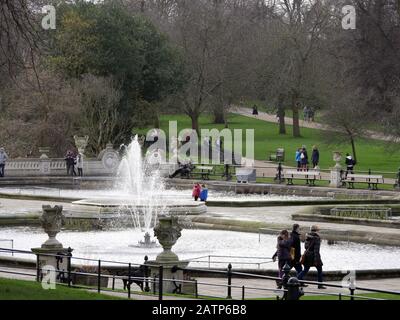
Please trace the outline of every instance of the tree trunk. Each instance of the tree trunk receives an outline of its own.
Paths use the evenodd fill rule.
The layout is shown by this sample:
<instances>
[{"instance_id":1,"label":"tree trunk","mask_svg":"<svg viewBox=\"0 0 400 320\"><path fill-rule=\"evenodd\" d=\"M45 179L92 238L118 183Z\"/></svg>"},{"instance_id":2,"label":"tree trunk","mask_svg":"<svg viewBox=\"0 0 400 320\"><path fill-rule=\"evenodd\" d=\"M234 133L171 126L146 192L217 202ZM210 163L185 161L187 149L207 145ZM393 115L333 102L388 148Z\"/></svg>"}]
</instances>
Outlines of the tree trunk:
<instances>
[{"instance_id":1,"label":"tree trunk","mask_svg":"<svg viewBox=\"0 0 400 320\"><path fill-rule=\"evenodd\" d=\"M214 113L214 124L225 124L225 115L223 111L224 110L215 110Z\"/></svg>"},{"instance_id":2,"label":"tree trunk","mask_svg":"<svg viewBox=\"0 0 400 320\"><path fill-rule=\"evenodd\" d=\"M296 137L301 137L300 131L299 118L299 106L297 100L297 98L294 94L292 97L292 102L293 120L293 136Z\"/></svg>"},{"instance_id":3,"label":"tree trunk","mask_svg":"<svg viewBox=\"0 0 400 320\"><path fill-rule=\"evenodd\" d=\"M196 131L199 136L199 115L195 114L192 114L190 117L192 121L192 129Z\"/></svg>"},{"instance_id":4,"label":"tree trunk","mask_svg":"<svg viewBox=\"0 0 400 320\"><path fill-rule=\"evenodd\" d=\"M278 110L277 114L279 121L279 134L286 134L285 119L285 110L283 104L283 96L280 95L279 97L278 104Z\"/></svg>"},{"instance_id":5,"label":"tree trunk","mask_svg":"<svg viewBox=\"0 0 400 320\"><path fill-rule=\"evenodd\" d=\"M354 139L352 135L350 135L350 140L352 148L353 157L355 162L357 162L357 158L356 151L355 143Z\"/></svg>"}]
</instances>

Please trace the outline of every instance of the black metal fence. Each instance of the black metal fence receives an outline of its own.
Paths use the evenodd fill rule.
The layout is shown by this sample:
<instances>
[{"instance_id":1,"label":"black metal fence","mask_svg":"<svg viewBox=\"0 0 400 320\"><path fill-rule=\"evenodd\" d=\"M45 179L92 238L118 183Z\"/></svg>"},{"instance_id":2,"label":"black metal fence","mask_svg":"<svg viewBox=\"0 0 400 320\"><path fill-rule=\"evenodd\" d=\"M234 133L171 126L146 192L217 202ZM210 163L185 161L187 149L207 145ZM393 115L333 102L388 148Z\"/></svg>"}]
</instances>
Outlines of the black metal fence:
<instances>
[{"instance_id":1,"label":"black metal fence","mask_svg":"<svg viewBox=\"0 0 400 320\"><path fill-rule=\"evenodd\" d=\"M37 261L35 273L19 271L15 268L6 270L0 267L0 273L5 273L17 275L34 277L38 282L42 281L45 271L38 262L41 256L47 256L55 258L59 263L67 259L66 268L56 268L56 283L76 288L82 288L90 290L95 290L99 293L109 291L126 294L129 300L132 296L131 284L136 283L141 288L142 292L158 296L159 301L164 299L164 283L172 282L177 289L185 283L190 283L195 287L194 292L190 297L195 298L216 298L233 299L232 289L241 290L241 299L245 301L248 290L266 293L271 293L268 298L274 297L278 299L289 300L298 299L303 295L335 296L340 300L347 297L351 300L357 299L378 300L382 299L359 295L355 295L356 291L362 292L379 293L400 296L400 291L394 291L352 286L348 286L349 294L315 291L302 289L300 284L321 285L331 288L344 289L342 285L327 283L321 283L313 281L300 281L294 277L290 277L290 267L286 266L282 270L284 274L283 278L233 271L233 265L229 263L226 270L217 270L207 269L207 273L213 274L219 278L226 278L226 284L206 282L195 279L184 280L164 278L164 266L150 264L146 256L143 264L137 264L115 261L73 257L69 249L67 254L56 255L46 254L36 255ZM276 288L232 285L232 278L240 278L266 280L274 281L282 286L282 288ZM227 294L222 296L199 295L199 285L209 287L220 288ZM12 253L31 255L35 254L30 251L0 248L0 253ZM82 276L96 280L92 284L81 285L77 283L76 276ZM79 269L73 266L72 261L87 261L93 264L88 267ZM126 272L111 274L106 270L111 268L110 265L122 267ZM175 271L180 270L184 272L202 272L204 269L174 267ZM126 290L122 290L115 287L116 280L122 281ZM151 268L158 271L151 276L150 272ZM106 286L101 284L106 278ZM111 288L107 287L111 280Z\"/></svg>"}]
</instances>

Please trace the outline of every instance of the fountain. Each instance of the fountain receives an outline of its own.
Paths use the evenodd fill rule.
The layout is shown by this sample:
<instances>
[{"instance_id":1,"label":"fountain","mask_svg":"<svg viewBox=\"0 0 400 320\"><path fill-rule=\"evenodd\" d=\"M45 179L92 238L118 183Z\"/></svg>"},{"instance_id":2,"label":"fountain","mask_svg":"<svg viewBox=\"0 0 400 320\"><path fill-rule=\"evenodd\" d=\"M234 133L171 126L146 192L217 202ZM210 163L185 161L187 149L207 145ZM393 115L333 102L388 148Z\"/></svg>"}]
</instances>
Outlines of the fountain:
<instances>
[{"instance_id":1,"label":"fountain","mask_svg":"<svg viewBox=\"0 0 400 320\"><path fill-rule=\"evenodd\" d=\"M151 240L151 236L149 232L146 232L144 236L144 241L140 240L137 245L130 245L130 247L133 247L146 248L146 249L158 247L158 246L156 242L157 241Z\"/></svg>"},{"instance_id":2,"label":"fountain","mask_svg":"<svg viewBox=\"0 0 400 320\"><path fill-rule=\"evenodd\" d=\"M190 198L186 199L177 199L167 195L164 183L157 166L146 160L152 157L149 153L144 159L142 155L142 151L137 135L128 147L125 148L125 153L119 165L117 176L118 180L114 188L120 192L117 196L109 197L85 199L73 202L71 209L67 217L69 219L91 219L97 223L99 219L104 222L110 221L123 220L125 226L128 224L145 232L147 232L156 225L158 215L169 213L173 215L195 215L204 213L208 210L204 203L192 201Z\"/></svg>"}]
</instances>

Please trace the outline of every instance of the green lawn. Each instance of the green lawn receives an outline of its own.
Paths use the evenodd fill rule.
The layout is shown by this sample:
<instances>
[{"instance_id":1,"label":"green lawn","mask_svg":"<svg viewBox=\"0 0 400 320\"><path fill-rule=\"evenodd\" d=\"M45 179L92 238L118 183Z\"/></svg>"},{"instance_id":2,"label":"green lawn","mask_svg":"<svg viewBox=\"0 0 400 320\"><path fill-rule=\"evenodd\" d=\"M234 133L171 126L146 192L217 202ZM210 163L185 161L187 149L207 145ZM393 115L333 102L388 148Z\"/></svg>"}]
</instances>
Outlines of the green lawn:
<instances>
[{"instance_id":1,"label":"green lawn","mask_svg":"<svg viewBox=\"0 0 400 320\"><path fill-rule=\"evenodd\" d=\"M311 150L313 145L317 145L320 151L320 164L321 168L326 169L334 165L332 158L332 151L340 151L344 154L348 152L351 153L351 146L348 144L339 144L327 145L322 138L319 130L313 129L302 128L301 132L302 138L296 138L292 137L292 127L287 125L287 135L278 135L278 124L272 123L233 114L229 114L229 129L255 129L255 158L258 160L267 160L270 154L275 152L277 148L281 147L285 148L286 156L285 165L295 166L295 150L305 144L309 151L309 155L311 158ZM380 141L368 139L358 139L356 142L358 161L356 170L366 171L371 168L373 172L382 171L396 172L400 166L400 151L392 152L387 151L384 143ZM178 130L186 128L191 128L191 121L186 115L162 115L160 119L161 128L168 134L168 122L172 120L178 121ZM216 128L220 130L225 126L212 124L211 116L204 115L200 119L200 127L203 129L209 129ZM142 129L137 133L145 133L147 129Z\"/></svg>"},{"instance_id":2,"label":"green lawn","mask_svg":"<svg viewBox=\"0 0 400 320\"><path fill-rule=\"evenodd\" d=\"M0 300L120 300L119 298L101 294L93 293L81 289L69 288L63 285L57 285L55 290L44 290L39 282L15 280L0 278Z\"/></svg>"}]
</instances>

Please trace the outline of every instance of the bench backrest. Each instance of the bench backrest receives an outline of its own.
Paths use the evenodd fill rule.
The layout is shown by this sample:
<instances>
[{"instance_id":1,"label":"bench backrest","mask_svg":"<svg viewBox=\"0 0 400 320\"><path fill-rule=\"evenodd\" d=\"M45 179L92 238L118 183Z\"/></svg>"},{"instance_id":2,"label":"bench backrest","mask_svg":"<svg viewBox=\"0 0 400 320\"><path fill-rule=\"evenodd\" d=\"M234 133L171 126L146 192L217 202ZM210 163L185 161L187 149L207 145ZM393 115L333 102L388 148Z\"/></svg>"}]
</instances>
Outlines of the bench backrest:
<instances>
[{"instance_id":1,"label":"bench backrest","mask_svg":"<svg viewBox=\"0 0 400 320\"><path fill-rule=\"evenodd\" d=\"M312 176L320 176L320 172L318 171L303 171L287 170L288 171L284 171L284 175L303 176L301 177Z\"/></svg>"},{"instance_id":2,"label":"bench backrest","mask_svg":"<svg viewBox=\"0 0 400 320\"><path fill-rule=\"evenodd\" d=\"M211 171L213 170L213 167L209 166L196 166L196 169L202 170L206 170Z\"/></svg>"},{"instance_id":3,"label":"bench backrest","mask_svg":"<svg viewBox=\"0 0 400 320\"><path fill-rule=\"evenodd\" d=\"M371 175L353 174L348 174L347 177L347 179L363 179L367 180L370 179L379 180L383 180L383 176L381 175Z\"/></svg>"}]
</instances>

